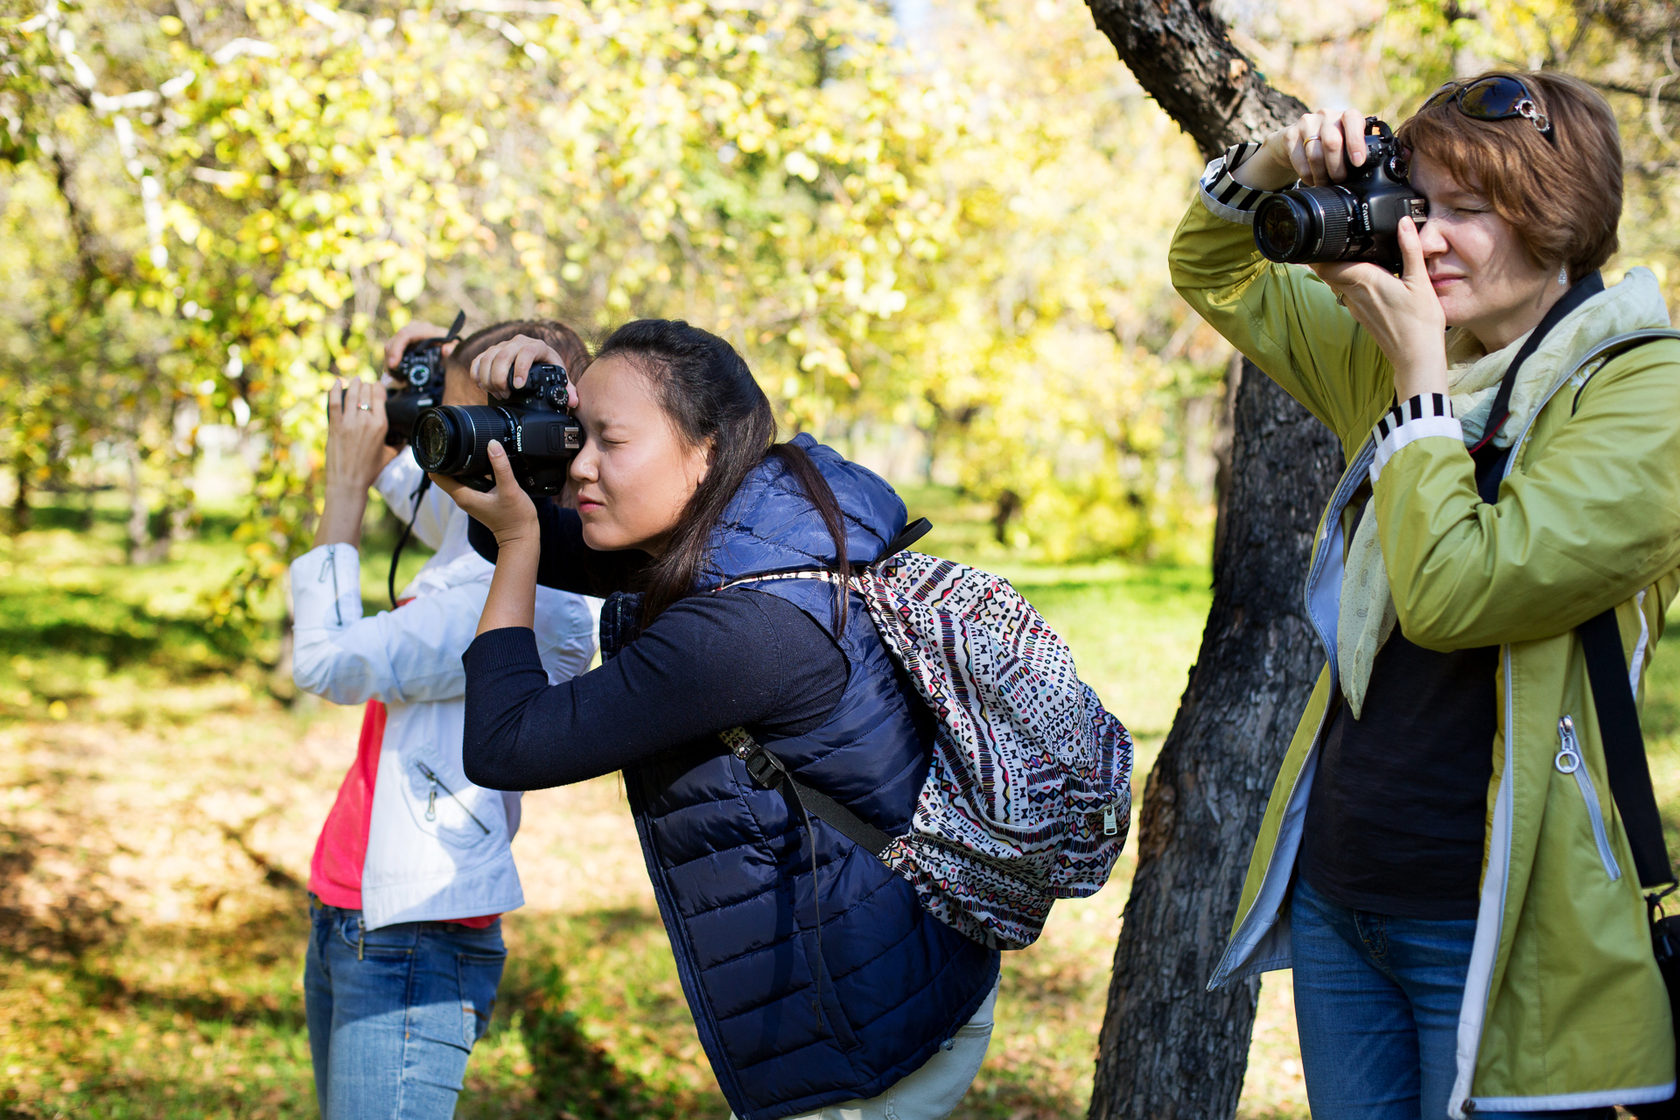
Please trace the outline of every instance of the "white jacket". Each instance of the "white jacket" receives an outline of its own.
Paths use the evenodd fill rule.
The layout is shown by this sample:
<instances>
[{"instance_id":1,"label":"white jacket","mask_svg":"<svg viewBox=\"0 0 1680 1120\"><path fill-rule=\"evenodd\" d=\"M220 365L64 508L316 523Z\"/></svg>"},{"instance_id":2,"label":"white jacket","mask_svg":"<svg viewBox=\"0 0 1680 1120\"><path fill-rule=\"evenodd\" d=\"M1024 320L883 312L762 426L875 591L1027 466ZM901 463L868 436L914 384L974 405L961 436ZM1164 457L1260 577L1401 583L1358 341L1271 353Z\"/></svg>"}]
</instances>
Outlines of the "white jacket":
<instances>
[{"instance_id":1,"label":"white jacket","mask_svg":"<svg viewBox=\"0 0 1680 1120\"><path fill-rule=\"evenodd\" d=\"M465 679L461 657L474 637L494 569L467 544L468 517L435 485L422 496L412 535L436 551L400 596L415 599L400 609L363 617L358 549L346 544L321 545L293 561L290 580L294 621L293 677L299 688L341 704L360 704L374 697L387 704L388 713L376 777L362 887L363 914L367 929L408 921L443 920L510 911L524 902L509 844L519 822L520 794L481 789L464 778L461 757ZM585 671L596 651L594 611L585 597L538 587L534 628L543 665L553 683ZM414 495L425 475L406 448L383 471L374 484L398 517L406 521L415 510Z\"/></svg>"}]
</instances>

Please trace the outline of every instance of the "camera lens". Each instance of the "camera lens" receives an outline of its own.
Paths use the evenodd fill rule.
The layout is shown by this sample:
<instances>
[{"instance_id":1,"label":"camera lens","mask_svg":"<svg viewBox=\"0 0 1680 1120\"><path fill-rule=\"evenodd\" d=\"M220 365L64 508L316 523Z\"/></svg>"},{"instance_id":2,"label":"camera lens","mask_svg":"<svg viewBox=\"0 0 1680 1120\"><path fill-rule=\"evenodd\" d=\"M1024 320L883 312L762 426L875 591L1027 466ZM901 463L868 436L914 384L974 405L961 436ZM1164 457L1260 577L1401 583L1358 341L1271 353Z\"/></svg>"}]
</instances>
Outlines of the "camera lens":
<instances>
[{"instance_id":1,"label":"camera lens","mask_svg":"<svg viewBox=\"0 0 1680 1120\"><path fill-rule=\"evenodd\" d=\"M1312 213L1304 204L1290 196L1296 192L1285 192L1265 198L1256 209L1254 221L1254 234L1257 246L1265 257L1275 261L1294 262L1307 259L1306 250L1318 239L1312 235Z\"/></svg>"},{"instance_id":2,"label":"camera lens","mask_svg":"<svg viewBox=\"0 0 1680 1120\"><path fill-rule=\"evenodd\" d=\"M497 406L440 406L424 412L416 422L414 437L416 460L428 471L463 479L473 476L492 477L492 471L487 450L490 440L500 440L511 452L515 445L516 424L507 411Z\"/></svg>"},{"instance_id":3,"label":"camera lens","mask_svg":"<svg viewBox=\"0 0 1680 1120\"><path fill-rule=\"evenodd\" d=\"M1326 261L1343 259L1348 253L1351 227L1357 214L1357 199L1343 187L1307 187L1276 193L1263 200L1255 211L1255 241L1262 254L1273 260L1285 262Z\"/></svg>"},{"instance_id":4,"label":"camera lens","mask_svg":"<svg viewBox=\"0 0 1680 1120\"><path fill-rule=\"evenodd\" d=\"M413 441L416 460L427 471L441 471L450 457L450 425L442 409L433 409L422 412L414 426Z\"/></svg>"}]
</instances>

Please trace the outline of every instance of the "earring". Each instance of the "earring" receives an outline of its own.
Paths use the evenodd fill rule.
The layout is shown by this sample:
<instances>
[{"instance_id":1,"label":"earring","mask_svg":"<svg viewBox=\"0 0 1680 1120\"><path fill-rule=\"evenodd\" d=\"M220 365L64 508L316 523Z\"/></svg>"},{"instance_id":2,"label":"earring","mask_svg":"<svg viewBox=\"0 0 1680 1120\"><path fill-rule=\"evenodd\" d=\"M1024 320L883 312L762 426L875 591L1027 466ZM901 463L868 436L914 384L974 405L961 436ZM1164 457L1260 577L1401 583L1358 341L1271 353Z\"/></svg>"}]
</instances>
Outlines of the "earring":
<instances>
[{"instance_id":1,"label":"earring","mask_svg":"<svg viewBox=\"0 0 1680 1120\"><path fill-rule=\"evenodd\" d=\"M1560 286L1568 286L1568 276L1567 265L1561 267L1557 277L1557 281Z\"/></svg>"}]
</instances>

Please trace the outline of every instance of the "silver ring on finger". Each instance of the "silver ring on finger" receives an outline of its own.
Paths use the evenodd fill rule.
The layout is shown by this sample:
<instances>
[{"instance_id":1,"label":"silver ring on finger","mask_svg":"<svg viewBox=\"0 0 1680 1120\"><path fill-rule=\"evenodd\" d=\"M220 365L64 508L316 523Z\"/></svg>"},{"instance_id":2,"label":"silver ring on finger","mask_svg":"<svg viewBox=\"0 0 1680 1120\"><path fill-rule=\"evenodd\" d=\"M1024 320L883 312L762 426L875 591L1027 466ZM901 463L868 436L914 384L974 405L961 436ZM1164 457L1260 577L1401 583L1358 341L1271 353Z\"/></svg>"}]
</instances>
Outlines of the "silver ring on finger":
<instances>
[{"instance_id":1,"label":"silver ring on finger","mask_svg":"<svg viewBox=\"0 0 1680 1120\"><path fill-rule=\"evenodd\" d=\"M365 402L357 405L358 410L366 412L371 411L371 406Z\"/></svg>"}]
</instances>

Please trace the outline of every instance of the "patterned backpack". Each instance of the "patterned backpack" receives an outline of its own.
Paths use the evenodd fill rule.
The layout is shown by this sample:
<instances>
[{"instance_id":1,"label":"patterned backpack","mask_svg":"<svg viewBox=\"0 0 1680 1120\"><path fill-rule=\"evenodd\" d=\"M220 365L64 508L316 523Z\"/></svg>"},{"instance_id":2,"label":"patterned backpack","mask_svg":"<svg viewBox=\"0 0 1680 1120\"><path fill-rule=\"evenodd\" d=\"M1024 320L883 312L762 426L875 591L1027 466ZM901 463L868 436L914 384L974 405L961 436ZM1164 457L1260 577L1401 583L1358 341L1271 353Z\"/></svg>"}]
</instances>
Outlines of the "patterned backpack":
<instances>
[{"instance_id":1,"label":"patterned backpack","mask_svg":"<svg viewBox=\"0 0 1680 1120\"><path fill-rule=\"evenodd\" d=\"M853 574L850 587L860 594L882 640L938 720L932 759L907 835L889 836L818 790L801 783L741 727L722 733L725 744L746 763L753 780L770 789L780 785L803 809L869 850L914 886L924 907L940 920L985 945L1009 949L1025 947L1038 938L1054 899L1091 896L1105 884L1130 828L1132 744L1128 732L1078 677L1067 645L1005 579L970 566L902 549L931 527L921 518L894 541L881 559ZM724 587L788 578L839 580L827 570L801 570L735 580Z\"/></svg>"}]
</instances>

